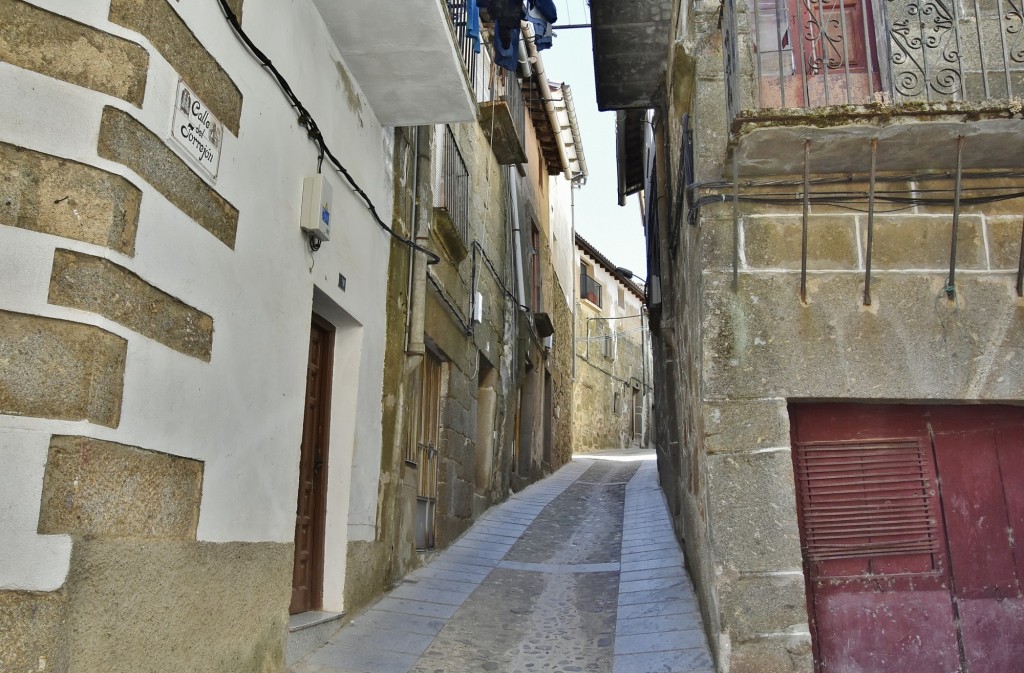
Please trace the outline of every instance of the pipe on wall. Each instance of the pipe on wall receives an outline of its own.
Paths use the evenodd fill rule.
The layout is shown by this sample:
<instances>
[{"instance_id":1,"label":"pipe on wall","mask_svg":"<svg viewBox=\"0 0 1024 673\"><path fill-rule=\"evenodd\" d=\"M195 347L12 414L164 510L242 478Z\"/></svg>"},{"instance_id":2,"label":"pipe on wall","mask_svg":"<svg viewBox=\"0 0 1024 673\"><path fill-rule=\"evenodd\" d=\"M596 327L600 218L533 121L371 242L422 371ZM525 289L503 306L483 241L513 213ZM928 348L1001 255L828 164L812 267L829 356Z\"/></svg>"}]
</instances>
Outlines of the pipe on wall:
<instances>
[{"instance_id":1,"label":"pipe on wall","mask_svg":"<svg viewBox=\"0 0 1024 673\"><path fill-rule=\"evenodd\" d=\"M431 185L432 149L431 126L418 126L416 133L416 149L414 216L414 238L421 245L426 244L433 210L433 201ZM411 371L417 367L425 352L425 301L427 277L427 258L424 252L414 250L413 272L413 288L411 302L410 331L408 341L406 370Z\"/></svg>"},{"instance_id":2,"label":"pipe on wall","mask_svg":"<svg viewBox=\"0 0 1024 673\"><path fill-rule=\"evenodd\" d=\"M564 176L568 179L572 179L571 169L564 145L561 139L561 127L551 94L550 86L547 79L542 59L536 47L535 31L531 22L525 20L521 25L530 60L533 65L534 73L543 103L553 130L557 137L557 146Z\"/></svg>"}]
</instances>

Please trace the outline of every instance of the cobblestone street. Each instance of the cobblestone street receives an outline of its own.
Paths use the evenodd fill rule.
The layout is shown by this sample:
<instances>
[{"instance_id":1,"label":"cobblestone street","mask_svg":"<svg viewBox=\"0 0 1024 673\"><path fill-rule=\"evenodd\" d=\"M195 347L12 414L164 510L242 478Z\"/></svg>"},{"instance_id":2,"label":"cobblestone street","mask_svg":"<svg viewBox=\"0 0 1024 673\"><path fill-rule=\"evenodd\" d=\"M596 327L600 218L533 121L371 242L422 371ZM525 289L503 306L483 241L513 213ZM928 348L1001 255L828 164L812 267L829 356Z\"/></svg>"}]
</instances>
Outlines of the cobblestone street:
<instances>
[{"instance_id":1,"label":"cobblestone street","mask_svg":"<svg viewBox=\"0 0 1024 673\"><path fill-rule=\"evenodd\" d=\"M295 673L450 673L488 671L515 673L605 672L612 673L710 673L713 668L692 589L658 483L653 452L632 450L581 456L549 478L534 485L492 509L448 550L409 576L397 588L339 632L332 640L290 669Z\"/></svg>"}]
</instances>

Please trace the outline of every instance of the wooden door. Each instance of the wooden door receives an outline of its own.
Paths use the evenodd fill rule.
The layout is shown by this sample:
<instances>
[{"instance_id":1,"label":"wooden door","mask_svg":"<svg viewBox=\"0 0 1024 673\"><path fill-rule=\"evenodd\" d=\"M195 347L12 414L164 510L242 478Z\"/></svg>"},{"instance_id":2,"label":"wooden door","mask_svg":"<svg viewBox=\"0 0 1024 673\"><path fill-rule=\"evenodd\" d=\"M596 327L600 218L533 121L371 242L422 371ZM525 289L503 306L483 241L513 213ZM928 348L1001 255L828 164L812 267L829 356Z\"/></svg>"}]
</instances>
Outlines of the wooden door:
<instances>
[{"instance_id":1,"label":"wooden door","mask_svg":"<svg viewBox=\"0 0 1024 673\"><path fill-rule=\"evenodd\" d=\"M437 475L440 434L441 388L443 367L440 359L429 352L424 356L418 372L419 380L418 400L415 406L410 441L409 454L418 470L416 544L417 549L432 549L435 545L435 513L437 497Z\"/></svg>"},{"instance_id":2,"label":"wooden door","mask_svg":"<svg viewBox=\"0 0 1024 673\"><path fill-rule=\"evenodd\" d=\"M320 609L322 605L322 594L328 434L333 354L334 327L314 314L310 331L304 416L300 457L298 495L297 499L292 597L290 607L291 614Z\"/></svg>"},{"instance_id":3,"label":"wooden door","mask_svg":"<svg viewBox=\"0 0 1024 673\"><path fill-rule=\"evenodd\" d=\"M903 669L968 673L1016 673L1024 656L1024 600L1021 593L1021 555L1013 542L1024 528L1024 407L983 407L846 405L794 405L791 412L799 516L817 671L832 673L868 673Z\"/></svg>"}]
</instances>

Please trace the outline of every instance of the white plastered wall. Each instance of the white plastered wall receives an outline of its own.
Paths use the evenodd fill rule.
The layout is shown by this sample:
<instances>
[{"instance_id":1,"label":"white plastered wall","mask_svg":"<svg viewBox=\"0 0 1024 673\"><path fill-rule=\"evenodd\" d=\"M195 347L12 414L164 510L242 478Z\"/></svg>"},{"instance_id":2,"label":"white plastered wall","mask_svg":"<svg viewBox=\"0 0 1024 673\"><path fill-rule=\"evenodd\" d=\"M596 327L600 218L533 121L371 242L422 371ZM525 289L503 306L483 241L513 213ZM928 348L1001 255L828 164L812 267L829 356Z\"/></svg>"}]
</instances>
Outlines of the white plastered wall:
<instances>
[{"instance_id":1,"label":"white plastered wall","mask_svg":"<svg viewBox=\"0 0 1024 673\"><path fill-rule=\"evenodd\" d=\"M101 109L108 104L124 109L163 138L168 134L178 75L145 38L106 21L110 0L34 0L34 4L144 45L151 57L143 110L102 94L0 62L0 141L93 165L127 178L143 191L135 257L84 243L0 225L0 308L96 325L129 340L121 420L118 427L0 415L0 588L51 590L59 587L67 573L71 542L61 536L36 536L42 476L50 434L80 434L201 460L206 464L198 538L207 541L292 541L310 316L316 286L338 322L330 460L325 608L341 609L344 551L350 539L373 539L380 463L381 394L389 240L337 173L324 169L334 189L333 237L312 257L298 227L302 177L316 172L316 152L275 83L236 39L215 2L171 4L235 82L244 96L239 138L226 133L216 190L239 210L236 248L231 251L128 168L97 157ZM311 1L246 0L243 27L285 75L318 122L329 144L388 221L391 213L391 130L382 127L356 90L347 90L339 74L341 59ZM212 362L191 358L94 314L47 304L52 255L57 246L109 258L164 291L214 317ZM346 275L347 290L338 289L338 274Z\"/></svg>"}]
</instances>

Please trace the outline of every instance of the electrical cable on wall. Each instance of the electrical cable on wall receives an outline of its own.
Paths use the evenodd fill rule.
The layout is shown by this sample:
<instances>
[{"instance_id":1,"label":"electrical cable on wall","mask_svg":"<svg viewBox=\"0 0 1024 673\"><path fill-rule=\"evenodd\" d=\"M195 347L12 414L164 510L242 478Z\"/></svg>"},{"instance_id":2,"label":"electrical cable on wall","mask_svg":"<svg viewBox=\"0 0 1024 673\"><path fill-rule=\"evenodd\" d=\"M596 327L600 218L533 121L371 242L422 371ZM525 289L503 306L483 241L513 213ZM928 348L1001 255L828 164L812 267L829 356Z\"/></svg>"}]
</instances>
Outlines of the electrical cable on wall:
<instances>
[{"instance_id":1,"label":"electrical cable on wall","mask_svg":"<svg viewBox=\"0 0 1024 673\"><path fill-rule=\"evenodd\" d=\"M265 54L259 49L242 28L236 16L226 0L217 0L227 21L239 39L262 66L268 70L296 112L299 125L306 129L307 134L317 147L318 159L318 174L321 170L325 156L363 202L374 221L388 234L410 248L428 256L428 264L436 264L440 262L440 257L428 249L394 231L380 216L372 200L328 146L318 125L308 110L294 92L288 82Z\"/></svg>"},{"instance_id":2,"label":"electrical cable on wall","mask_svg":"<svg viewBox=\"0 0 1024 673\"><path fill-rule=\"evenodd\" d=\"M875 211L882 213L895 213L919 206L953 206L954 199L927 195L948 193L950 189L915 189L875 191L874 200L890 204L889 208ZM688 213L689 224L695 225L698 212L703 206L726 201L734 185L731 181L696 182L686 189L690 194L699 190L713 190L692 200ZM867 212L867 207L862 205L868 199L867 192L824 192L808 194L808 202L813 205L827 205L856 212ZM1024 197L1024 191L1009 191L1008 187L977 186L963 188L974 195L960 197L960 205L982 205ZM782 206L800 204L804 198L801 190L793 192L767 192L739 194L737 199L742 202ZM913 182L918 183L951 179L954 173L948 172L878 176L876 182ZM742 189L760 189L773 187L802 186L803 180L785 179L746 180L738 185ZM1014 170L974 174L964 171L963 180L974 178L986 180L1024 177L1024 171ZM811 185L845 185L860 181L853 174L839 177L812 178L807 181Z\"/></svg>"}]
</instances>

